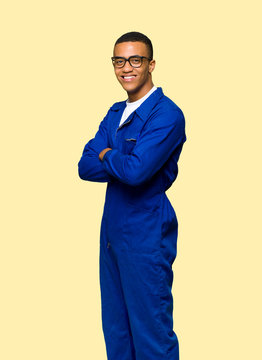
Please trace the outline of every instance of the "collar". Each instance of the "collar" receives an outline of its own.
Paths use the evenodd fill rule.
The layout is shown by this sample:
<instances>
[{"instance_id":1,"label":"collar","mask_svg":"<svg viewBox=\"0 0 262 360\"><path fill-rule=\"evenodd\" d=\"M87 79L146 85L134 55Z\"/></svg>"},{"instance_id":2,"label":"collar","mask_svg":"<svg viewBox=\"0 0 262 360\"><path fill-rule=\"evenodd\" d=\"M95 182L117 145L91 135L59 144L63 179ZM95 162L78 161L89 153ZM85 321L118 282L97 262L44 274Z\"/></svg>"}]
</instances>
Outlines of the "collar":
<instances>
[{"instance_id":1,"label":"collar","mask_svg":"<svg viewBox=\"0 0 262 360\"><path fill-rule=\"evenodd\" d=\"M163 91L161 87L157 87L157 90L156 90L139 106L135 111L142 120L146 120L151 111L158 102L164 95ZM126 101L121 101L121 102L114 103L110 110L117 111L121 109L124 109L126 105Z\"/></svg>"},{"instance_id":2,"label":"collar","mask_svg":"<svg viewBox=\"0 0 262 360\"><path fill-rule=\"evenodd\" d=\"M150 113L155 106L164 95L161 87L159 87L135 110L141 119L145 121L148 117Z\"/></svg>"}]
</instances>

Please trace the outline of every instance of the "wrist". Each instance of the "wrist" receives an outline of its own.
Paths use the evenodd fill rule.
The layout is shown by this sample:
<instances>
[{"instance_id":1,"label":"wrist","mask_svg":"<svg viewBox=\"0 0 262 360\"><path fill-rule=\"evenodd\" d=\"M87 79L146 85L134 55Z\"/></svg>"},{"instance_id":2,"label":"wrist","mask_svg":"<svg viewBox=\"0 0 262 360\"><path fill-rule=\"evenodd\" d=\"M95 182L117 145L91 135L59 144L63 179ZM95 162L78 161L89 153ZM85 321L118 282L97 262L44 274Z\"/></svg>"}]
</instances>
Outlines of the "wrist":
<instances>
[{"instance_id":1,"label":"wrist","mask_svg":"<svg viewBox=\"0 0 262 360\"><path fill-rule=\"evenodd\" d=\"M105 155L108 151L113 150L110 148L106 148L102 150L99 155L99 158L102 162Z\"/></svg>"}]
</instances>

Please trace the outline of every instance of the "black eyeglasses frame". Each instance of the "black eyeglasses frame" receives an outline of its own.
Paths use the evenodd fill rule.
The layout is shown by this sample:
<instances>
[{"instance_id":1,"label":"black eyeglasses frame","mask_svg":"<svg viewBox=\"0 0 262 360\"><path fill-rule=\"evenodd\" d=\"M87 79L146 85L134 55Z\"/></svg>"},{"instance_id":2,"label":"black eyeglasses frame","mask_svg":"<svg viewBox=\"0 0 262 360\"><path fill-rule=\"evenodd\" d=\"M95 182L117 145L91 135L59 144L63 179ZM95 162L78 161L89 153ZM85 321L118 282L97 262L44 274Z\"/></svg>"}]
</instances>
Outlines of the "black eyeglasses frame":
<instances>
[{"instance_id":1,"label":"black eyeglasses frame","mask_svg":"<svg viewBox=\"0 0 262 360\"><path fill-rule=\"evenodd\" d=\"M117 56L115 57L111 57L112 62L114 66L114 67L119 68L123 68L125 65L127 60L129 62L130 66L134 67L132 68L137 68L141 67L143 63L143 59L146 59L150 61L153 59L144 56L134 55L133 55L128 58L121 57ZM133 66L130 61L131 58L140 58L142 60L140 65L138 66ZM123 66L119 67L115 66L113 61L117 59L123 59L124 61L124 62Z\"/></svg>"}]
</instances>

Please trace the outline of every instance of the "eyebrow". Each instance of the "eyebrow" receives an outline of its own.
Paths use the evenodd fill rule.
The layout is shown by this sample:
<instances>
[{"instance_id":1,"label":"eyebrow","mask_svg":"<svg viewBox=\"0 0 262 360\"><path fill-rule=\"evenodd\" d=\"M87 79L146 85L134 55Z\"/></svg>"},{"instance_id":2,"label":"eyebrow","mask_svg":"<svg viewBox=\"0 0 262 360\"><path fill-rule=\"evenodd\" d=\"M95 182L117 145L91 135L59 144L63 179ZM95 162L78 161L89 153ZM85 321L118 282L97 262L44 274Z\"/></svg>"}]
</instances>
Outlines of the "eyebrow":
<instances>
[{"instance_id":1,"label":"eyebrow","mask_svg":"<svg viewBox=\"0 0 262 360\"><path fill-rule=\"evenodd\" d=\"M126 58L122 56L113 56L113 58L122 58L127 59L131 57L134 57L139 56L137 57L142 56L144 55L140 55L136 54L137 55L132 55L127 58Z\"/></svg>"}]
</instances>

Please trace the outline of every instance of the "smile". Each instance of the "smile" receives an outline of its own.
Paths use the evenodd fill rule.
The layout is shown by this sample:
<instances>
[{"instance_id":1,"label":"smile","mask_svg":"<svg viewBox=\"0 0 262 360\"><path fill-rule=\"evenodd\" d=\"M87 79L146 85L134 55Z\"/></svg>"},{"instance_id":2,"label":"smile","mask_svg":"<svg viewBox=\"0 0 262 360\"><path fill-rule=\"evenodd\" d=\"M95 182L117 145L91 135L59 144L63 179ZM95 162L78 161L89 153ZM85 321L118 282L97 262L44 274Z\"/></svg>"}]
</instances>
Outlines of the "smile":
<instances>
[{"instance_id":1,"label":"smile","mask_svg":"<svg viewBox=\"0 0 262 360\"><path fill-rule=\"evenodd\" d=\"M128 82L133 80L135 77L135 75L131 76L121 76L121 77L123 80Z\"/></svg>"}]
</instances>

